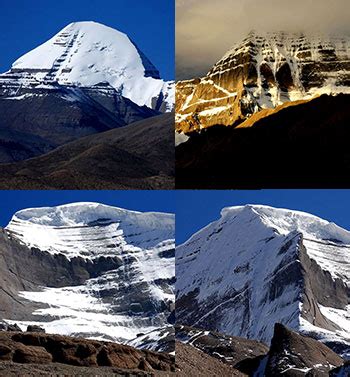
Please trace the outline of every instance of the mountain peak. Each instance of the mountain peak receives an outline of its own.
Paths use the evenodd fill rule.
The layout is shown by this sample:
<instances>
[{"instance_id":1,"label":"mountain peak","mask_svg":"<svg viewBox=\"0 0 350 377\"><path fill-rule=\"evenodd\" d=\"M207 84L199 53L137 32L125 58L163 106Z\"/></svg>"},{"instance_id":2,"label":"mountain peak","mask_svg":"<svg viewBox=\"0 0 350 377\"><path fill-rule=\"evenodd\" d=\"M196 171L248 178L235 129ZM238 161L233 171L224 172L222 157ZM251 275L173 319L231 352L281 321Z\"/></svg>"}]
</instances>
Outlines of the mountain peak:
<instances>
[{"instance_id":1,"label":"mountain peak","mask_svg":"<svg viewBox=\"0 0 350 377\"><path fill-rule=\"evenodd\" d=\"M10 282L10 288L19 287L15 299L16 305L25 299L26 305L21 305L16 311L11 305L3 307L9 309L4 316L10 323L13 318L19 326L27 326L29 321L44 328L48 332L118 341L123 343L136 338L139 333L149 333L148 341L152 340L150 347L163 347L156 342L160 337L157 328L162 334L171 332L169 317L174 309L173 287L174 283L174 215L151 212L147 213L126 210L93 202L83 202L51 207L33 208L20 211L15 214L10 223L0 235L1 258L8 258L8 263L14 266L9 280L5 274L5 281ZM22 280L31 284L18 283Z\"/></svg>"},{"instance_id":2,"label":"mountain peak","mask_svg":"<svg viewBox=\"0 0 350 377\"><path fill-rule=\"evenodd\" d=\"M259 217L266 226L276 229L281 234L287 234L293 231L297 231L305 235L310 238L329 240L330 239L337 240L339 243L350 244L350 232L333 223L316 216L309 213L300 211L255 204L247 204L249 205L241 206L227 207L221 210L221 217L226 218L239 215L241 218L247 214L251 214L251 216Z\"/></svg>"},{"instance_id":3,"label":"mountain peak","mask_svg":"<svg viewBox=\"0 0 350 377\"><path fill-rule=\"evenodd\" d=\"M52 254L62 253L69 259L78 256L86 258L93 258L101 256L114 256L118 254L121 246L129 250L139 247L151 248L156 246L162 240L170 240L174 238L174 218L173 214L150 212L137 212L98 203L82 202L53 207L46 207L26 209L16 212L5 229L10 235L26 245L48 251ZM105 239L95 239L94 234L97 229L105 234ZM87 246L81 235L85 234L87 239L91 239L91 243ZM110 242L117 245L114 249L106 246ZM76 242L76 238L83 239Z\"/></svg>"},{"instance_id":4,"label":"mountain peak","mask_svg":"<svg viewBox=\"0 0 350 377\"><path fill-rule=\"evenodd\" d=\"M160 79L160 75L158 70L132 40L124 33L105 25L92 21L80 21L71 23L65 27L46 42L22 56L14 62L9 73L20 74L27 80L31 77L31 85L34 82L48 84L56 83L68 86L93 87L101 84L110 86L123 96L130 99L139 106L145 105L151 108L156 108L155 104L161 96L170 111L173 104L172 84Z\"/></svg>"},{"instance_id":5,"label":"mountain peak","mask_svg":"<svg viewBox=\"0 0 350 377\"><path fill-rule=\"evenodd\" d=\"M228 207L221 210L221 218L209 224L195 234L183 244L177 247L177 314L180 321L185 324L269 342L273 333L271 323L280 322L294 329L299 329L308 333L314 331L319 332L327 341L334 335L341 344L348 336L348 332L335 334L336 322L344 329L348 326L347 287L350 283L347 251L350 243L350 232L332 223L305 212L251 204L243 206Z\"/></svg>"}]
</instances>

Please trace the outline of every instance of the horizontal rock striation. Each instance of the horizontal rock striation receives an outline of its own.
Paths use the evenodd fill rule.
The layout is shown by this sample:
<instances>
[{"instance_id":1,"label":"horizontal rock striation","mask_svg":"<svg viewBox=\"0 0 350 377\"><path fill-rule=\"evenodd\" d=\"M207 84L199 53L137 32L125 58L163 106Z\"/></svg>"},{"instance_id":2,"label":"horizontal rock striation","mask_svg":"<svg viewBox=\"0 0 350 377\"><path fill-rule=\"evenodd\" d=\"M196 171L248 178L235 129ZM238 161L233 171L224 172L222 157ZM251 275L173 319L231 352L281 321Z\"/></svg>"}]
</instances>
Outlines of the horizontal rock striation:
<instances>
[{"instance_id":1,"label":"horizontal rock striation","mask_svg":"<svg viewBox=\"0 0 350 377\"><path fill-rule=\"evenodd\" d=\"M330 94L349 93L350 77L350 42L347 37L337 36L308 35L300 33L274 33L260 34L252 32L240 43L235 46L224 55L203 78L186 81L181 81L176 84L176 128L178 132L189 133L215 125L236 126L256 113L264 109L275 108L283 103L309 99L324 93Z\"/></svg>"}]
</instances>

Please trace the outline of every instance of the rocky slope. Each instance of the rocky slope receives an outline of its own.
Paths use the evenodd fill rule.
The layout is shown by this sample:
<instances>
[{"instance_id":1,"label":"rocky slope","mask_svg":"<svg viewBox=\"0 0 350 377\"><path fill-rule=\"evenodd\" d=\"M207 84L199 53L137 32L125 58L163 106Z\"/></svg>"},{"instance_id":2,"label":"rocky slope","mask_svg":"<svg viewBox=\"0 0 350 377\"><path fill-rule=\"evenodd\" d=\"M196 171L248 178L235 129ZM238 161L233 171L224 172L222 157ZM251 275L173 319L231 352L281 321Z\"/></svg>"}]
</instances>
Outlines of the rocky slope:
<instances>
[{"instance_id":1,"label":"rocky slope","mask_svg":"<svg viewBox=\"0 0 350 377\"><path fill-rule=\"evenodd\" d=\"M0 317L10 323L17 322L22 328L30 324L40 325L51 333L115 341L127 343L147 332L153 341L151 348L170 352L174 305L173 291L174 279L174 216L169 214L134 212L95 203L78 203L56 207L24 210L16 213L7 227L1 232L0 245L1 290L0 295Z\"/></svg>"},{"instance_id":2,"label":"rocky slope","mask_svg":"<svg viewBox=\"0 0 350 377\"><path fill-rule=\"evenodd\" d=\"M350 187L350 157L347 144L350 135L349 130L350 114L348 110L350 105L350 96L340 94L336 96L323 95L310 101L292 106L283 106L266 116L262 110L236 128L220 126L210 127L198 134L191 135L190 139L176 147L176 184L178 188L289 188Z\"/></svg>"},{"instance_id":3,"label":"rocky slope","mask_svg":"<svg viewBox=\"0 0 350 377\"><path fill-rule=\"evenodd\" d=\"M325 93L329 94L350 93L350 42L348 37L338 36L308 35L301 33L260 33L252 32L242 42L237 44L218 61L205 77L176 83L176 128L178 132L189 133L215 125L237 125L254 114L264 109L275 108L283 103L310 99Z\"/></svg>"},{"instance_id":4,"label":"rocky slope","mask_svg":"<svg viewBox=\"0 0 350 377\"><path fill-rule=\"evenodd\" d=\"M67 88L55 85L50 89L33 89L29 93L6 97L0 96L0 161L4 163L20 161L43 154L59 146L82 137L121 127L133 122L158 115L158 112L145 108L141 108L129 100L118 95L111 93L110 101L112 106L108 108L99 102L96 97L94 99L86 90Z\"/></svg>"},{"instance_id":5,"label":"rocky slope","mask_svg":"<svg viewBox=\"0 0 350 377\"><path fill-rule=\"evenodd\" d=\"M176 249L176 294L177 322L183 324L270 343L273 336L273 326L277 322L320 340L342 355L348 355L350 347L349 318L350 299L349 284L350 273L348 259L350 233L334 224L305 213L255 205L248 205L243 207L230 207L222 210L220 219L210 224L195 234Z\"/></svg>"},{"instance_id":6,"label":"rocky slope","mask_svg":"<svg viewBox=\"0 0 350 377\"><path fill-rule=\"evenodd\" d=\"M4 366L4 372L10 373L11 371L28 375L35 375L35 372L41 375L57 373L67 375L89 374L104 375L127 375L131 373L141 376L172 374L175 368L174 356L148 351L143 351L119 344L53 335L36 333L0 332L0 376Z\"/></svg>"},{"instance_id":7,"label":"rocky slope","mask_svg":"<svg viewBox=\"0 0 350 377\"><path fill-rule=\"evenodd\" d=\"M329 348L320 342L311 338L293 331L276 322L270 349L257 341L236 337L232 337L218 333L191 328L184 326L178 326L176 349L176 359L177 373L182 376L189 375L194 376L196 366L205 375L221 376L223 372L228 376L252 376L256 377L289 376L343 376L339 373L345 372L349 364Z\"/></svg>"},{"instance_id":8,"label":"rocky slope","mask_svg":"<svg viewBox=\"0 0 350 377\"><path fill-rule=\"evenodd\" d=\"M68 143L54 150L39 157L15 163L0 165L0 188L5 189L101 189L173 189L175 182L174 151L173 147L174 139L174 114L170 113L157 116L127 126L96 134Z\"/></svg>"},{"instance_id":9,"label":"rocky slope","mask_svg":"<svg viewBox=\"0 0 350 377\"><path fill-rule=\"evenodd\" d=\"M192 346L180 342L176 342L176 376L181 376L196 377L200 375L204 377L221 376L246 376L230 366L225 364Z\"/></svg>"},{"instance_id":10,"label":"rocky slope","mask_svg":"<svg viewBox=\"0 0 350 377\"><path fill-rule=\"evenodd\" d=\"M264 344L258 341L237 337L231 336L216 332L203 330L187 326L180 325L176 325L176 338L178 342L189 345L218 360L245 374L254 373L260 364L260 360L268 353L269 348Z\"/></svg>"},{"instance_id":11,"label":"rocky slope","mask_svg":"<svg viewBox=\"0 0 350 377\"><path fill-rule=\"evenodd\" d=\"M330 371L338 367L343 366L344 360L323 344L311 338L300 335L290 330L279 324L276 324L273 338L271 343L271 347L267 358L261 363L260 370L265 366L264 376L275 376L284 375L289 376L304 375L329 376Z\"/></svg>"}]
</instances>

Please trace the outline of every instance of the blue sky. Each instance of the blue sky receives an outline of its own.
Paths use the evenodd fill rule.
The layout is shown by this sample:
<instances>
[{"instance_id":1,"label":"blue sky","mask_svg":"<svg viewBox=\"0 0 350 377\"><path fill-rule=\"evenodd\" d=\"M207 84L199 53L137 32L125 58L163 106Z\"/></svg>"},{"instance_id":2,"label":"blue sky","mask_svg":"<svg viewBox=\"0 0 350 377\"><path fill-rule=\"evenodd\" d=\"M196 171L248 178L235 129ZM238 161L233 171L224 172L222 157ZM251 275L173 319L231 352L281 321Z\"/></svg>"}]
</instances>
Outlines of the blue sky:
<instances>
[{"instance_id":1,"label":"blue sky","mask_svg":"<svg viewBox=\"0 0 350 377\"><path fill-rule=\"evenodd\" d=\"M76 202L88 201L101 203L128 209L140 211L150 211L175 213L175 195L173 191L79 191L49 191L0 191L0 226L6 226L15 212L22 209L35 207L52 206Z\"/></svg>"},{"instance_id":2,"label":"blue sky","mask_svg":"<svg viewBox=\"0 0 350 377\"><path fill-rule=\"evenodd\" d=\"M0 73L8 70L13 62L22 55L46 41L68 24L75 21L94 21L102 23L126 33L138 46L160 71L163 78L168 79L174 79L174 58L175 52L174 42L175 38L174 15L175 9L174 0L65 0L56 1L38 0L33 1L15 0L1 1L0 14Z\"/></svg>"},{"instance_id":3,"label":"blue sky","mask_svg":"<svg viewBox=\"0 0 350 377\"><path fill-rule=\"evenodd\" d=\"M220 216L220 210L224 207L229 206L249 204L262 204L277 207L298 210L310 213L335 223L345 228L350 230L350 190L273 190L251 191L176 191L176 242L179 244L185 241L194 233L212 221L217 220Z\"/></svg>"}]
</instances>

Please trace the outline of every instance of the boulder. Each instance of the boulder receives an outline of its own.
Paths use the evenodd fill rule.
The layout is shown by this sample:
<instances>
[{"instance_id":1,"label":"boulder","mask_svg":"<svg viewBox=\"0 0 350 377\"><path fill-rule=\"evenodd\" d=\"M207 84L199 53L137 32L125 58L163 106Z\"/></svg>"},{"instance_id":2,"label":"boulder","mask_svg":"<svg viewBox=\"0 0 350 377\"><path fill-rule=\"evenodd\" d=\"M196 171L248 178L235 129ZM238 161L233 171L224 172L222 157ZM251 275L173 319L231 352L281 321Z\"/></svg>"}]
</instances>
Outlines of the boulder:
<instances>
[{"instance_id":1,"label":"boulder","mask_svg":"<svg viewBox=\"0 0 350 377\"><path fill-rule=\"evenodd\" d=\"M16 323L12 325L10 324L7 325L7 331L20 332L22 331L20 327L16 324Z\"/></svg>"},{"instance_id":2,"label":"boulder","mask_svg":"<svg viewBox=\"0 0 350 377\"><path fill-rule=\"evenodd\" d=\"M45 329L39 326L35 325L30 325L28 326L26 331L29 332L45 333Z\"/></svg>"},{"instance_id":3,"label":"boulder","mask_svg":"<svg viewBox=\"0 0 350 377\"><path fill-rule=\"evenodd\" d=\"M41 347L29 346L22 346L18 348L14 351L12 361L19 363L46 364L52 362L52 355L48 352L47 352L45 348Z\"/></svg>"}]
</instances>

